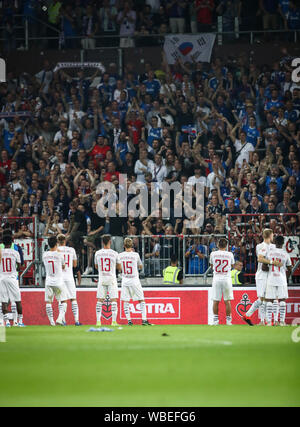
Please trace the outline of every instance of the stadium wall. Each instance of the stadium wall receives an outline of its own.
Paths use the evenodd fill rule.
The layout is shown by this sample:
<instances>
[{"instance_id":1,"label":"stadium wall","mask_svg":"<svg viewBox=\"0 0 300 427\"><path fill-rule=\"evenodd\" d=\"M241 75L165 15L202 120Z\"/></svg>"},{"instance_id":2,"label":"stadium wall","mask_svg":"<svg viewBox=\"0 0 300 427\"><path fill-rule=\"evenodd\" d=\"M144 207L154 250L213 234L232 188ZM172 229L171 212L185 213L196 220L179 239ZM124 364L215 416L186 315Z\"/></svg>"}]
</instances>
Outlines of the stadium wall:
<instances>
[{"instance_id":1,"label":"stadium wall","mask_svg":"<svg viewBox=\"0 0 300 427\"><path fill-rule=\"evenodd\" d=\"M83 58L81 50L44 50L31 48L29 51L13 51L6 56L7 72L11 71L17 74L24 72L34 74L40 71L43 67L43 62L46 58L53 67L59 62L80 62ZM216 43L213 52L213 57L218 56L226 60L234 57L238 58L241 54L253 60L257 65L270 64L281 59L283 55L281 51L281 47L286 47L287 43L278 43L255 44L243 43L225 44L219 47ZM139 73L144 71L144 67L145 61L152 61L154 68L160 68L162 61L162 47L138 47L123 49L123 64L130 62L134 64L134 69ZM118 55L118 47L113 47L107 50L102 49L88 50L84 51L84 60L101 62L106 66L112 61L116 62ZM289 54L296 57L300 57L300 45L297 43L288 45Z\"/></svg>"},{"instance_id":2,"label":"stadium wall","mask_svg":"<svg viewBox=\"0 0 300 427\"><path fill-rule=\"evenodd\" d=\"M210 324L212 317L212 287L192 288L183 287L157 288L144 288L145 299L147 307L148 319L155 324L193 325ZM25 325L49 325L45 309L45 298L44 289L21 289L22 297L24 320ZM79 306L80 320L83 324L92 325L96 323L96 288L77 289L77 297ZM242 314L247 311L257 298L255 289L247 288L235 288L232 304L233 324L243 324ZM300 289L296 287L289 287L289 298L287 302L287 312L286 320L289 324L296 318L300 317ZM108 299L103 308L103 325L111 323L111 307ZM138 303L134 302L130 306L133 322L140 323L141 317ZM118 323L122 325L127 323L123 309L123 303L119 301ZM66 317L67 324L74 323L70 302ZM225 323L225 315L224 304L220 305L220 324ZM54 317L58 317L58 309L56 301L54 305ZM259 323L257 312L253 317L253 323Z\"/></svg>"}]
</instances>

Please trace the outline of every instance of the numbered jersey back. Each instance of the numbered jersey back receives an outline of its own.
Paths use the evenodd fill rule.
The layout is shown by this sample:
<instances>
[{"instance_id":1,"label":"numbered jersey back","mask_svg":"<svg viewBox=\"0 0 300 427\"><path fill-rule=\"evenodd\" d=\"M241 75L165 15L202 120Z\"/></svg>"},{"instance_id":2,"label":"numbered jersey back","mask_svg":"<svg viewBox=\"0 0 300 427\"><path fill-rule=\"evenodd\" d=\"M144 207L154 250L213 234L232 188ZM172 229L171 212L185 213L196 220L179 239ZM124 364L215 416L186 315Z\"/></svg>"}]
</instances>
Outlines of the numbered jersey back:
<instances>
[{"instance_id":1,"label":"numbered jersey back","mask_svg":"<svg viewBox=\"0 0 300 427\"><path fill-rule=\"evenodd\" d=\"M67 246L60 246L58 249L59 252L63 255L65 264L65 269L63 270L63 274L66 275L73 277L73 261L77 261L77 257L75 249L71 247Z\"/></svg>"},{"instance_id":2,"label":"numbered jersey back","mask_svg":"<svg viewBox=\"0 0 300 427\"><path fill-rule=\"evenodd\" d=\"M21 263L20 255L19 252L13 249L9 248L10 249L2 249L2 258L0 266L0 276L7 276L16 278L18 274L17 269L17 263Z\"/></svg>"},{"instance_id":3,"label":"numbered jersey back","mask_svg":"<svg viewBox=\"0 0 300 427\"><path fill-rule=\"evenodd\" d=\"M46 273L46 280L53 282L57 282L61 279L62 275L63 268L62 267L64 264L64 259L63 254L57 251L48 251L43 254L43 262L45 267Z\"/></svg>"},{"instance_id":4,"label":"numbered jersey back","mask_svg":"<svg viewBox=\"0 0 300 427\"><path fill-rule=\"evenodd\" d=\"M120 253L118 257L118 263L121 264L122 270L122 284L125 285L129 285L129 286L134 282L139 282L139 266L143 266L139 255L137 252L125 252L127 251Z\"/></svg>"},{"instance_id":5,"label":"numbered jersey back","mask_svg":"<svg viewBox=\"0 0 300 427\"><path fill-rule=\"evenodd\" d=\"M95 263L98 267L99 278L116 278L116 266L118 254L117 252L111 249L101 249L95 253Z\"/></svg>"},{"instance_id":6,"label":"numbered jersey back","mask_svg":"<svg viewBox=\"0 0 300 427\"><path fill-rule=\"evenodd\" d=\"M286 274L287 270L287 266L291 266L291 260L288 254L282 249L276 247L269 250L268 259L272 261L278 261L282 263L282 266L278 267L274 266L275 265L270 266L268 276L268 280L275 286L283 286L287 284L287 279Z\"/></svg>"},{"instance_id":7,"label":"numbered jersey back","mask_svg":"<svg viewBox=\"0 0 300 427\"><path fill-rule=\"evenodd\" d=\"M228 251L222 251L218 250L211 253L210 258L210 264L212 265L213 273L214 277L217 278L223 279L224 278L231 278L231 272L232 266L235 262L234 257L232 253Z\"/></svg>"}]
</instances>

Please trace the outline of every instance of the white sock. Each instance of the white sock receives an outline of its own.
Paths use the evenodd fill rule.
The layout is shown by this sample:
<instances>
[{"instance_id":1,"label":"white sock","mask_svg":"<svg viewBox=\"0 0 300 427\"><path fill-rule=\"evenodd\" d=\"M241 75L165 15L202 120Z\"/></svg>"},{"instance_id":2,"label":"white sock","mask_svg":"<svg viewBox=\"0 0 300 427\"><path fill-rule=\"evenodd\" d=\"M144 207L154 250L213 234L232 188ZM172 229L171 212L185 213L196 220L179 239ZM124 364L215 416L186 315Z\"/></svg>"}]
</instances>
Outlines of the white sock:
<instances>
[{"instance_id":1,"label":"white sock","mask_svg":"<svg viewBox=\"0 0 300 427\"><path fill-rule=\"evenodd\" d=\"M4 322L5 324L10 323L9 318L9 314L7 313L3 315Z\"/></svg>"},{"instance_id":2,"label":"white sock","mask_svg":"<svg viewBox=\"0 0 300 427\"><path fill-rule=\"evenodd\" d=\"M246 316L248 317L252 316L255 311L259 309L259 308L262 304L262 301L259 299L257 299L252 305L248 311L247 310Z\"/></svg>"},{"instance_id":3,"label":"white sock","mask_svg":"<svg viewBox=\"0 0 300 427\"><path fill-rule=\"evenodd\" d=\"M124 311L127 321L131 320L130 312L129 307L129 302L126 302L125 300L124 305Z\"/></svg>"},{"instance_id":4,"label":"white sock","mask_svg":"<svg viewBox=\"0 0 300 427\"><path fill-rule=\"evenodd\" d=\"M279 312L279 305L278 300L274 300L273 303L273 312L274 322L278 322Z\"/></svg>"},{"instance_id":5,"label":"white sock","mask_svg":"<svg viewBox=\"0 0 300 427\"><path fill-rule=\"evenodd\" d=\"M218 315L215 315L214 313L213 318L213 322L215 323L219 321Z\"/></svg>"},{"instance_id":6,"label":"white sock","mask_svg":"<svg viewBox=\"0 0 300 427\"><path fill-rule=\"evenodd\" d=\"M52 304L46 304L46 313L51 324L52 323L54 322L53 314L53 311Z\"/></svg>"},{"instance_id":7,"label":"white sock","mask_svg":"<svg viewBox=\"0 0 300 427\"><path fill-rule=\"evenodd\" d=\"M144 320L142 321L147 320L147 314L145 301L144 301L140 303L140 305L142 316L142 320Z\"/></svg>"},{"instance_id":8,"label":"white sock","mask_svg":"<svg viewBox=\"0 0 300 427\"><path fill-rule=\"evenodd\" d=\"M231 324L232 320L232 316L226 316L226 322L230 322Z\"/></svg>"},{"instance_id":9,"label":"white sock","mask_svg":"<svg viewBox=\"0 0 300 427\"><path fill-rule=\"evenodd\" d=\"M22 325L23 321L23 316L24 315L20 314L18 316L18 323L21 323Z\"/></svg>"},{"instance_id":10,"label":"white sock","mask_svg":"<svg viewBox=\"0 0 300 427\"><path fill-rule=\"evenodd\" d=\"M67 308L67 303L65 302L59 304L59 315L57 321L58 319L61 323L61 321L65 321L65 315Z\"/></svg>"},{"instance_id":11,"label":"white sock","mask_svg":"<svg viewBox=\"0 0 300 427\"><path fill-rule=\"evenodd\" d=\"M62 304L60 301L58 304L59 312L59 314L64 311L63 310ZM66 312L65 310L63 314L62 321L66 322L65 321L65 316ZM66 309L67 311L67 308Z\"/></svg>"},{"instance_id":12,"label":"white sock","mask_svg":"<svg viewBox=\"0 0 300 427\"><path fill-rule=\"evenodd\" d=\"M100 322L101 318L102 310L102 302L98 301L97 300L96 309L96 317L97 323Z\"/></svg>"},{"instance_id":13,"label":"white sock","mask_svg":"<svg viewBox=\"0 0 300 427\"><path fill-rule=\"evenodd\" d=\"M266 305L266 319L268 324L270 324L272 321L273 305L273 303L271 302L267 302Z\"/></svg>"},{"instance_id":14,"label":"white sock","mask_svg":"<svg viewBox=\"0 0 300 427\"><path fill-rule=\"evenodd\" d=\"M13 322L16 323L18 322L18 318L17 307L15 302L11 303L11 310L13 317Z\"/></svg>"},{"instance_id":15,"label":"white sock","mask_svg":"<svg viewBox=\"0 0 300 427\"><path fill-rule=\"evenodd\" d=\"M3 314L2 307L2 303L0 303L0 322L3 322Z\"/></svg>"},{"instance_id":16,"label":"white sock","mask_svg":"<svg viewBox=\"0 0 300 427\"><path fill-rule=\"evenodd\" d=\"M259 308L259 317L262 323L263 322L264 322L266 317L265 313L266 311L266 303L264 302L262 302L261 306Z\"/></svg>"},{"instance_id":17,"label":"white sock","mask_svg":"<svg viewBox=\"0 0 300 427\"><path fill-rule=\"evenodd\" d=\"M281 301L279 304L280 323L285 323L286 311L286 303L285 301Z\"/></svg>"},{"instance_id":18,"label":"white sock","mask_svg":"<svg viewBox=\"0 0 300 427\"><path fill-rule=\"evenodd\" d=\"M72 301L72 312L74 317L75 323L79 322L79 310L77 301Z\"/></svg>"},{"instance_id":19,"label":"white sock","mask_svg":"<svg viewBox=\"0 0 300 427\"><path fill-rule=\"evenodd\" d=\"M118 306L117 302L112 302L111 305L112 318L112 322L116 322L118 311Z\"/></svg>"}]
</instances>

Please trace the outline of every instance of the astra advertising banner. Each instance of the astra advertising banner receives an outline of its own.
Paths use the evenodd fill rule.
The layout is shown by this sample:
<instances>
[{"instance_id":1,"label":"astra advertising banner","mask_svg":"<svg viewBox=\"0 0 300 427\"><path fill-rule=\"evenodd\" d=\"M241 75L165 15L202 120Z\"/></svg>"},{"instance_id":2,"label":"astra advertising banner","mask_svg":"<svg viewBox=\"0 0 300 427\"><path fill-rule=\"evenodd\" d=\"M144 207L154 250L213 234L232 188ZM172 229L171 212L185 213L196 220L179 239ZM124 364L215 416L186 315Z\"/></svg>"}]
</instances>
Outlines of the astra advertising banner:
<instances>
[{"instance_id":1,"label":"astra advertising banner","mask_svg":"<svg viewBox=\"0 0 300 427\"><path fill-rule=\"evenodd\" d=\"M174 287L166 288L153 288L144 288L144 292L147 309L148 320L154 324L200 325L210 324L212 319L211 287L199 288L178 288ZM29 325L49 325L46 313L44 288L34 289L21 289L24 318L24 324ZM96 288L78 288L77 296L81 323L88 325L96 325ZM255 288L234 288L234 299L232 303L232 310L233 324L244 324L242 314L246 312L257 298ZM300 287L289 287L289 298L287 302L287 323L291 323L294 318L300 317ZM141 324L141 314L139 303L131 301L130 305L131 317L134 323ZM111 324L111 306L110 301L107 297L102 310L102 324ZM127 324L122 301L119 300L118 324ZM66 318L67 324L74 323L70 302L69 303ZM221 301L220 308L220 324L225 324L225 312L224 305ZM54 318L58 317L58 309L56 301L53 305L54 309ZM259 323L257 311L252 318L254 323Z\"/></svg>"}]
</instances>

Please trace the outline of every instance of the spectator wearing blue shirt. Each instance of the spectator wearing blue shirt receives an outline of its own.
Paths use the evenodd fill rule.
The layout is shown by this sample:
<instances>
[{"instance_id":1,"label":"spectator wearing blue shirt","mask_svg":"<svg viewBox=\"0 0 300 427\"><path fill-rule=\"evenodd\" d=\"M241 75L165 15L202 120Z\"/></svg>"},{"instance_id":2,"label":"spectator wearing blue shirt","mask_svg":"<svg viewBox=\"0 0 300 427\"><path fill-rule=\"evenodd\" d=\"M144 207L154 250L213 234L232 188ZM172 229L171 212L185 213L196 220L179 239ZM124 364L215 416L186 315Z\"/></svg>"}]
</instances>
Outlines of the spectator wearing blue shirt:
<instances>
[{"instance_id":1,"label":"spectator wearing blue shirt","mask_svg":"<svg viewBox=\"0 0 300 427\"><path fill-rule=\"evenodd\" d=\"M186 253L185 254L186 259L188 259L188 274L204 274L208 267L207 252L207 247L203 245L201 245L198 238L194 238L194 244L190 246Z\"/></svg>"},{"instance_id":2,"label":"spectator wearing blue shirt","mask_svg":"<svg viewBox=\"0 0 300 427\"><path fill-rule=\"evenodd\" d=\"M289 121L294 123L298 120L299 116L299 112L298 109L295 109L291 100L288 100L285 105L284 117Z\"/></svg>"},{"instance_id":3,"label":"spectator wearing blue shirt","mask_svg":"<svg viewBox=\"0 0 300 427\"><path fill-rule=\"evenodd\" d=\"M268 176L266 169L263 173L260 179L259 180L259 185L261 185L265 184L267 194L270 194L270 183L272 182L276 182L277 186L277 190L278 192L282 192L283 185L287 180L289 175L287 170L281 165L282 166L273 165L270 170L270 174ZM280 176L279 173L279 167L284 173L284 175Z\"/></svg>"},{"instance_id":4,"label":"spectator wearing blue shirt","mask_svg":"<svg viewBox=\"0 0 300 427\"><path fill-rule=\"evenodd\" d=\"M278 98L278 90L274 89L276 90L272 90L271 95L271 99L266 103L265 107L265 111L271 112L271 113L276 115L277 113L278 108L282 107L283 106L283 102Z\"/></svg>"},{"instance_id":5,"label":"spectator wearing blue shirt","mask_svg":"<svg viewBox=\"0 0 300 427\"><path fill-rule=\"evenodd\" d=\"M251 116L249 120L249 125L247 125L243 126L243 129L246 133L246 141L251 143L257 149L260 141L260 132L256 126L256 121L255 117Z\"/></svg>"},{"instance_id":6,"label":"spectator wearing blue shirt","mask_svg":"<svg viewBox=\"0 0 300 427\"><path fill-rule=\"evenodd\" d=\"M150 147L152 147L153 140L156 139L162 139L163 133L163 131L161 127L158 127L158 117L154 116L151 119L151 125L148 126L148 133L147 142Z\"/></svg>"},{"instance_id":7,"label":"spectator wearing blue shirt","mask_svg":"<svg viewBox=\"0 0 300 427\"><path fill-rule=\"evenodd\" d=\"M11 147L10 148L10 144L16 133L15 126L14 122L10 122L8 126L8 129L3 129L2 134L4 141L4 149L7 150L10 155L13 155L13 151Z\"/></svg>"},{"instance_id":8,"label":"spectator wearing blue shirt","mask_svg":"<svg viewBox=\"0 0 300 427\"><path fill-rule=\"evenodd\" d=\"M122 164L124 164L126 160L126 156L128 152L133 153L135 152L135 149L131 140L126 134L125 132L121 132L117 143L115 146L115 150L117 154L118 157L119 155L119 160L121 160Z\"/></svg>"},{"instance_id":9,"label":"spectator wearing blue shirt","mask_svg":"<svg viewBox=\"0 0 300 427\"><path fill-rule=\"evenodd\" d=\"M153 70L150 70L148 74L148 79L143 81L143 83L146 87L146 93L152 96L153 100L154 99L158 98L160 91L161 86L159 80L157 79L155 79L155 75Z\"/></svg>"},{"instance_id":10,"label":"spectator wearing blue shirt","mask_svg":"<svg viewBox=\"0 0 300 427\"><path fill-rule=\"evenodd\" d=\"M287 168L287 170L290 176L294 176L296 179L296 184L298 188L300 185L300 164L298 160L296 159L294 159L291 163L291 168Z\"/></svg>"},{"instance_id":11,"label":"spectator wearing blue shirt","mask_svg":"<svg viewBox=\"0 0 300 427\"><path fill-rule=\"evenodd\" d=\"M100 96L103 101L111 101L112 99L112 95L114 90L114 86L112 86L109 82L110 77L109 73L104 73L102 78L102 82L97 86L98 91L99 89Z\"/></svg>"},{"instance_id":12,"label":"spectator wearing blue shirt","mask_svg":"<svg viewBox=\"0 0 300 427\"><path fill-rule=\"evenodd\" d=\"M294 2L290 1L289 3L289 7L286 20L287 20L287 25L288 29L293 30L299 30L300 28L300 10L296 5Z\"/></svg>"},{"instance_id":13,"label":"spectator wearing blue shirt","mask_svg":"<svg viewBox=\"0 0 300 427\"><path fill-rule=\"evenodd\" d=\"M282 18L283 22L285 26L285 28L287 28L286 26L287 22L286 21L289 9L289 6L290 0L279 0L278 10Z\"/></svg>"}]
</instances>

